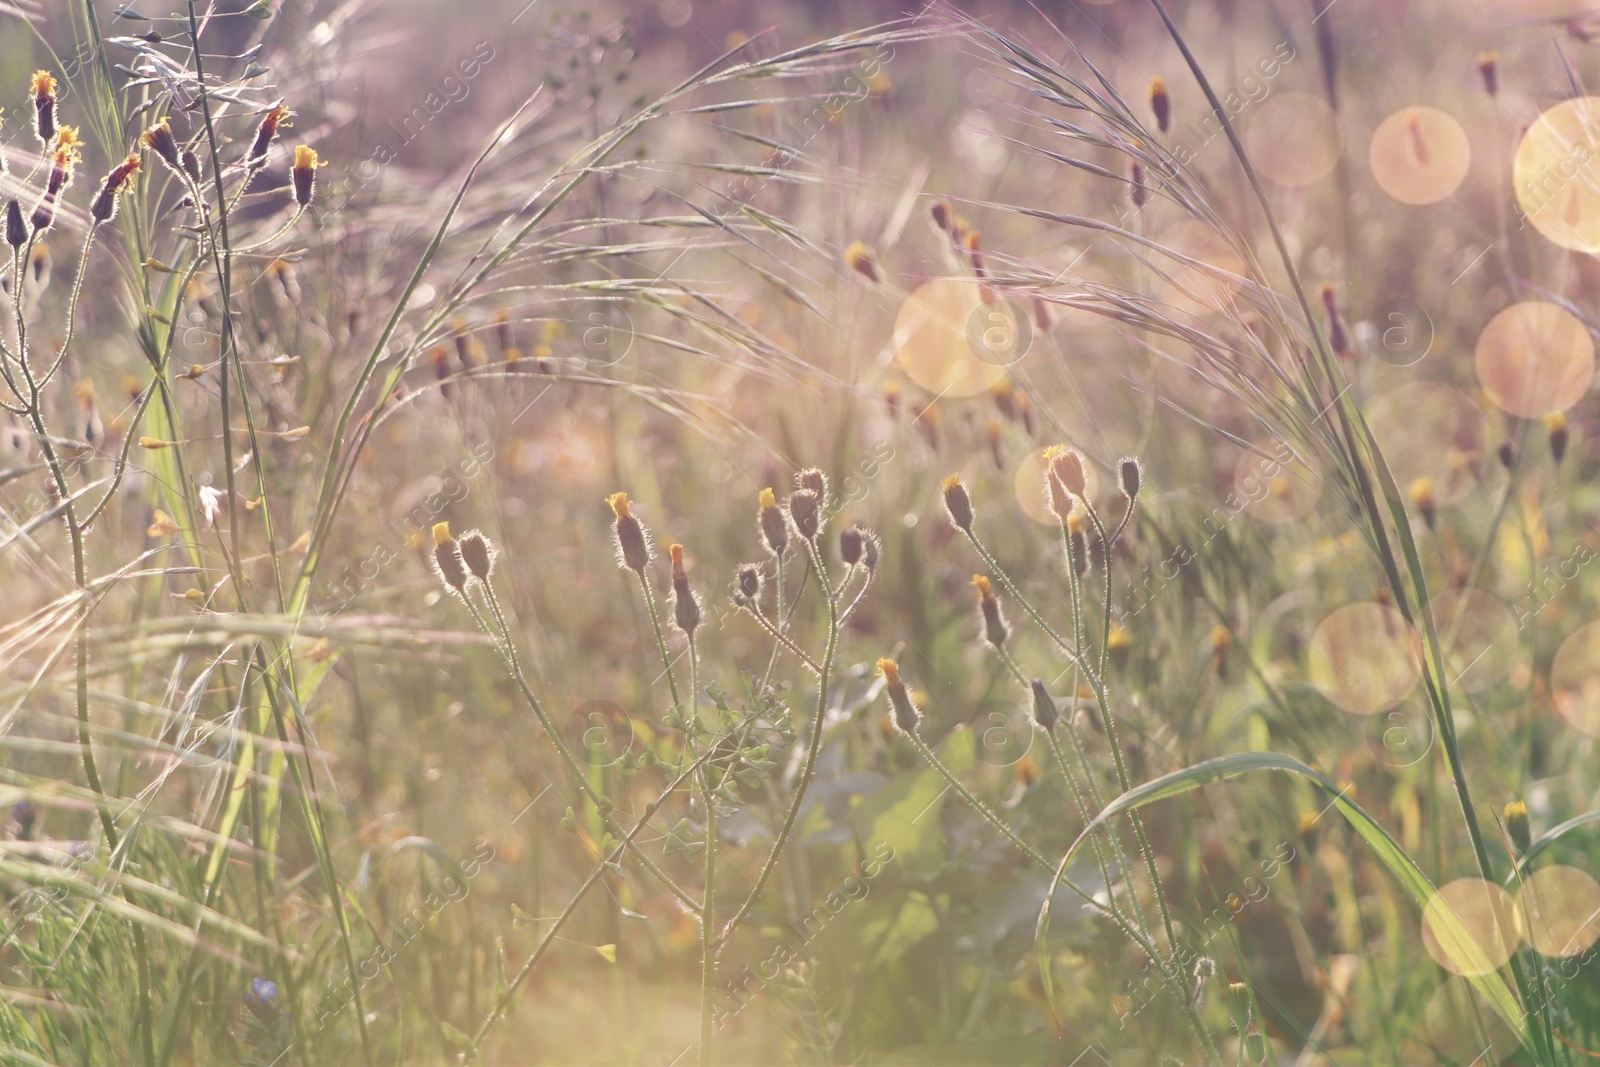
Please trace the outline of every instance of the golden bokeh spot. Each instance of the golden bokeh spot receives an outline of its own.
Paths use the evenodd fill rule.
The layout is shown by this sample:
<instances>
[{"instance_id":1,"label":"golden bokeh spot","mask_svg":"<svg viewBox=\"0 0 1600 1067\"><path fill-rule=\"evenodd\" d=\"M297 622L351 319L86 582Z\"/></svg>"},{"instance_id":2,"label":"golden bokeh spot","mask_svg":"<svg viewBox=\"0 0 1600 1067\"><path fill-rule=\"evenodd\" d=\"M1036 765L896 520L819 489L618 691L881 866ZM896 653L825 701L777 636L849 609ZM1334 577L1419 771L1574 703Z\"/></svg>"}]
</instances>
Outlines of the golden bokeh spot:
<instances>
[{"instance_id":1,"label":"golden bokeh spot","mask_svg":"<svg viewBox=\"0 0 1600 1067\"><path fill-rule=\"evenodd\" d=\"M1516 151L1513 162L1513 190L1520 213L1541 234L1562 248L1592 253L1600 251L1600 125L1600 97L1580 97L1565 101L1546 110L1530 125Z\"/></svg>"},{"instance_id":2,"label":"golden bokeh spot","mask_svg":"<svg viewBox=\"0 0 1600 1067\"><path fill-rule=\"evenodd\" d=\"M1323 619L1312 637L1308 666L1310 681L1329 701L1350 714L1369 715L1398 703L1413 689L1421 673L1414 635L1399 612L1392 607L1367 600L1338 608Z\"/></svg>"},{"instance_id":3,"label":"golden bokeh spot","mask_svg":"<svg viewBox=\"0 0 1600 1067\"><path fill-rule=\"evenodd\" d=\"M1260 174L1280 184L1295 187L1311 185L1330 174L1336 166L1341 152L1341 138L1336 114L1321 97L1308 93L1286 92L1272 95L1260 104L1248 118L1244 138L1249 155Z\"/></svg>"},{"instance_id":4,"label":"golden bokeh spot","mask_svg":"<svg viewBox=\"0 0 1600 1067\"><path fill-rule=\"evenodd\" d=\"M1548 956L1569 957L1588 950L1600 937L1600 883L1583 871L1570 866L1555 865L1535 870L1523 883L1519 890L1518 897L1527 927L1528 940L1536 951Z\"/></svg>"},{"instance_id":5,"label":"golden bokeh spot","mask_svg":"<svg viewBox=\"0 0 1600 1067\"><path fill-rule=\"evenodd\" d=\"M894 360L918 386L943 397L970 397L984 393L1006 378L1005 368L979 358L973 351L968 337L969 321L982 303L979 285L967 279L936 279L920 286L907 297L897 316L893 333Z\"/></svg>"},{"instance_id":6,"label":"golden bokeh spot","mask_svg":"<svg viewBox=\"0 0 1600 1067\"><path fill-rule=\"evenodd\" d=\"M1476 878L1462 878L1441 886L1425 907L1422 919L1423 946L1436 963L1454 975L1474 977L1493 973L1508 961L1521 939L1519 911L1509 894L1498 885Z\"/></svg>"},{"instance_id":7,"label":"golden bokeh spot","mask_svg":"<svg viewBox=\"0 0 1600 1067\"><path fill-rule=\"evenodd\" d=\"M1558 712L1572 728L1591 737L1600 737L1600 622L1590 622L1580 627L1562 641L1551 664L1550 681L1553 702Z\"/></svg>"},{"instance_id":8,"label":"golden bokeh spot","mask_svg":"<svg viewBox=\"0 0 1600 1067\"><path fill-rule=\"evenodd\" d=\"M1492 401L1508 414L1535 420L1557 411L1567 411L1583 397L1593 379L1595 367L1594 343L1582 321L1554 303L1527 301L1514 304L1495 315L1481 332L1476 349L1476 369L1479 382Z\"/></svg>"},{"instance_id":9,"label":"golden bokeh spot","mask_svg":"<svg viewBox=\"0 0 1600 1067\"><path fill-rule=\"evenodd\" d=\"M1450 115L1434 107L1407 107L1393 113L1376 128L1369 143L1369 164L1377 184L1395 200L1412 205L1432 204L1444 199L1457 190L1467 175L1471 159L1470 143L1462 126Z\"/></svg>"}]
</instances>

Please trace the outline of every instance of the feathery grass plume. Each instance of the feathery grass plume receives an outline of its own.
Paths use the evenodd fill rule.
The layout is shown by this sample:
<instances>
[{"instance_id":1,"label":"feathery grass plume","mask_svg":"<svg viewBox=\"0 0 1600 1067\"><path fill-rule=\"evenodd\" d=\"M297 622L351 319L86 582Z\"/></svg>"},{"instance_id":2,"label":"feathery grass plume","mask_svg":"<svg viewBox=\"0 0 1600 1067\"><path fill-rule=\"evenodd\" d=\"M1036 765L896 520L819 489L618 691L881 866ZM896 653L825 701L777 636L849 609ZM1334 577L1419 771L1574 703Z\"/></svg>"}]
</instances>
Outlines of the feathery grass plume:
<instances>
[{"instance_id":1,"label":"feathery grass plume","mask_svg":"<svg viewBox=\"0 0 1600 1067\"><path fill-rule=\"evenodd\" d=\"M1059 719L1058 708L1041 679L1033 678L1030 685L1033 717L1036 724L1047 732L1052 731Z\"/></svg>"},{"instance_id":2,"label":"feathery grass plume","mask_svg":"<svg viewBox=\"0 0 1600 1067\"><path fill-rule=\"evenodd\" d=\"M1131 632L1120 624L1113 624L1107 639L1106 645L1108 656L1114 667L1119 671L1125 669L1131 653L1133 640Z\"/></svg>"},{"instance_id":3,"label":"feathery grass plume","mask_svg":"<svg viewBox=\"0 0 1600 1067\"><path fill-rule=\"evenodd\" d=\"M463 534L458 540L458 547L462 560L475 578L485 583L489 581L498 552L496 548L482 532L475 529Z\"/></svg>"},{"instance_id":4,"label":"feathery grass plume","mask_svg":"<svg viewBox=\"0 0 1600 1067\"><path fill-rule=\"evenodd\" d=\"M1149 105L1159 131L1164 134L1168 132L1170 127L1170 98L1166 82L1163 77L1157 75L1150 80L1148 88Z\"/></svg>"},{"instance_id":5,"label":"feathery grass plume","mask_svg":"<svg viewBox=\"0 0 1600 1067\"><path fill-rule=\"evenodd\" d=\"M170 127L170 117L164 117L160 122L147 129L141 136L142 143L151 150L176 173L183 177L188 176L182 164L179 147Z\"/></svg>"},{"instance_id":6,"label":"feathery grass plume","mask_svg":"<svg viewBox=\"0 0 1600 1067\"><path fill-rule=\"evenodd\" d=\"M14 250L19 249L27 243L29 235L28 224L18 199L12 198L8 203L6 208L5 237L7 244Z\"/></svg>"},{"instance_id":7,"label":"feathery grass plume","mask_svg":"<svg viewBox=\"0 0 1600 1067\"><path fill-rule=\"evenodd\" d=\"M1090 563L1087 539L1085 535L1081 513L1077 511L1067 511L1066 522L1068 533L1067 541L1070 566L1080 579L1088 573Z\"/></svg>"},{"instance_id":8,"label":"feathery grass plume","mask_svg":"<svg viewBox=\"0 0 1600 1067\"><path fill-rule=\"evenodd\" d=\"M986 575L975 574L970 581L978 593L978 604L984 627L984 633L986 640L998 649L1003 646L1008 636L1008 627L1002 615L999 603L993 592L990 579Z\"/></svg>"},{"instance_id":9,"label":"feathery grass plume","mask_svg":"<svg viewBox=\"0 0 1600 1067\"><path fill-rule=\"evenodd\" d=\"M48 147L57 134L57 80L46 70L38 70L32 75L30 89L34 106L34 132L42 147Z\"/></svg>"},{"instance_id":10,"label":"feathery grass plume","mask_svg":"<svg viewBox=\"0 0 1600 1067\"><path fill-rule=\"evenodd\" d=\"M1554 463L1559 465L1565 456L1569 442L1569 425L1565 414L1561 412L1552 412L1544 417L1543 422L1546 430L1550 450Z\"/></svg>"},{"instance_id":11,"label":"feathery grass plume","mask_svg":"<svg viewBox=\"0 0 1600 1067\"><path fill-rule=\"evenodd\" d=\"M292 176L295 198L298 207L303 209L309 206L313 198L315 181L315 172L321 164L317 152L309 146L301 145L295 148Z\"/></svg>"},{"instance_id":12,"label":"feathery grass plume","mask_svg":"<svg viewBox=\"0 0 1600 1067\"><path fill-rule=\"evenodd\" d=\"M91 205L90 212L92 219L98 223L105 223L114 219L117 209L119 195L142 165L140 157L135 154L130 154L108 174Z\"/></svg>"},{"instance_id":13,"label":"feathery grass plume","mask_svg":"<svg viewBox=\"0 0 1600 1067\"><path fill-rule=\"evenodd\" d=\"M1430 477L1419 477L1412 482L1409 488L1409 494L1412 503L1430 530L1436 526L1437 506L1434 483Z\"/></svg>"},{"instance_id":14,"label":"feathery grass plume","mask_svg":"<svg viewBox=\"0 0 1600 1067\"><path fill-rule=\"evenodd\" d=\"M76 164L82 159L78 148L82 143L75 126L62 126L57 130L51 154L51 163L44 193L31 218L34 234L40 234L49 229L53 223L59 196L72 183Z\"/></svg>"},{"instance_id":15,"label":"feathery grass plume","mask_svg":"<svg viewBox=\"0 0 1600 1067\"><path fill-rule=\"evenodd\" d=\"M859 240L851 243L845 251L844 258L850 269L866 278L870 282L877 283L880 279L874 252L863 242Z\"/></svg>"},{"instance_id":16,"label":"feathery grass plume","mask_svg":"<svg viewBox=\"0 0 1600 1067\"><path fill-rule=\"evenodd\" d=\"M1528 808L1525 802L1519 799L1511 801L1505 805L1503 812L1507 833L1519 857L1525 855L1531 844L1531 832Z\"/></svg>"},{"instance_id":17,"label":"feathery grass plume","mask_svg":"<svg viewBox=\"0 0 1600 1067\"><path fill-rule=\"evenodd\" d=\"M1486 93L1492 97L1498 94L1497 53L1491 50L1479 52L1476 63Z\"/></svg>"},{"instance_id":18,"label":"feathery grass plume","mask_svg":"<svg viewBox=\"0 0 1600 1067\"><path fill-rule=\"evenodd\" d=\"M820 529L821 516L820 495L807 487L795 491L790 497L788 503L789 514L796 530L805 541L814 542Z\"/></svg>"},{"instance_id":19,"label":"feathery grass plume","mask_svg":"<svg viewBox=\"0 0 1600 1067\"><path fill-rule=\"evenodd\" d=\"M770 553L776 557L781 557L788 543L788 525L781 510L778 506L773 490L769 487L761 490L758 496L758 525L765 544Z\"/></svg>"},{"instance_id":20,"label":"feathery grass plume","mask_svg":"<svg viewBox=\"0 0 1600 1067\"><path fill-rule=\"evenodd\" d=\"M862 532L859 526L852 525L841 529L839 533L839 552L840 560L847 566L854 566L862 559L863 541Z\"/></svg>"},{"instance_id":21,"label":"feathery grass plume","mask_svg":"<svg viewBox=\"0 0 1600 1067\"><path fill-rule=\"evenodd\" d=\"M668 552L671 562L674 597L674 622L684 633L692 636L702 620L698 599L690 587L683 561L683 545L674 543L668 546Z\"/></svg>"},{"instance_id":22,"label":"feathery grass plume","mask_svg":"<svg viewBox=\"0 0 1600 1067\"><path fill-rule=\"evenodd\" d=\"M280 102L268 110L259 124L245 161L246 170L257 171L266 165L270 148L277 137L281 128L287 128L290 124L286 121L292 114L286 106Z\"/></svg>"},{"instance_id":23,"label":"feathery grass plume","mask_svg":"<svg viewBox=\"0 0 1600 1067\"><path fill-rule=\"evenodd\" d=\"M1343 358L1350 355L1349 339L1338 308L1335 287L1331 284L1324 284L1319 291L1328 321L1327 333L1329 345L1335 354Z\"/></svg>"},{"instance_id":24,"label":"feathery grass plume","mask_svg":"<svg viewBox=\"0 0 1600 1067\"><path fill-rule=\"evenodd\" d=\"M434 547L433 559L436 571L447 590L462 597L468 580L468 574L455 540L451 536L448 521L434 524L432 531Z\"/></svg>"},{"instance_id":25,"label":"feathery grass plume","mask_svg":"<svg viewBox=\"0 0 1600 1067\"><path fill-rule=\"evenodd\" d=\"M974 510L968 490L958 473L952 473L943 480L942 485L943 501L950 521L959 530L970 532L974 521Z\"/></svg>"},{"instance_id":26,"label":"feathery grass plume","mask_svg":"<svg viewBox=\"0 0 1600 1067\"><path fill-rule=\"evenodd\" d=\"M1136 458L1126 457L1119 462L1118 470L1120 487L1125 497L1131 502L1137 499L1142 485L1142 466Z\"/></svg>"},{"instance_id":27,"label":"feathery grass plume","mask_svg":"<svg viewBox=\"0 0 1600 1067\"><path fill-rule=\"evenodd\" d=\"M607 497L606 502L612 509L615 517L614 532L619 566L641 574L653 557L649 532L632 513L627 494L623 492L617 492Z\"/></svg>"},{"instance_id":28,"label":"feathery grass plume","mask_svg":"<svg viewBox=\"0 0 1600 1067\"><path fill-rule=\"evenodd\" d=\"M878 670L885 680L885 689L892 713L892 721L896 728L907 734L916 734L920 720L920 714L900 676L898 664L894 661L886 658L880 658L876 664Z\"/></svg>"}]
</instances>

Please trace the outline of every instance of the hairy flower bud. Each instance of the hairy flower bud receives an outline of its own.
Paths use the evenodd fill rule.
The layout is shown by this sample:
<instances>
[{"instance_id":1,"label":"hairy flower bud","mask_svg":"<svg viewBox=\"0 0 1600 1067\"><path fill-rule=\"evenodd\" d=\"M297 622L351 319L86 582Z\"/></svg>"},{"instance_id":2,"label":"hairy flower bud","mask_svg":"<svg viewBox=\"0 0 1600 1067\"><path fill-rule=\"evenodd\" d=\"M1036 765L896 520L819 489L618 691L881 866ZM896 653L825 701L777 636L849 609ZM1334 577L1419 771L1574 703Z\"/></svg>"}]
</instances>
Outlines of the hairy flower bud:
<instances>
[{"instance_id":1,"label":"hairy flower bud","mask_svg":"<svg viewBox=\"0 0 1600 1067\"><path fill-rule=\"evenodd\" d=\"M847 566L853 566L861 560L863 546L863 541L861 529L855 525L841 529L839 535L839 552L841 561Z\"/></svg>"},{"instance_id":2,"label":"hairy flower bud","mask_svg":"<svg viewBox=\"0 0 1600 1067\"><path fill-rule=\"evenodd\" d=\"M782 512L777 505L774 491L769 487L761 490L758 497L758 524L768 550L775 556L781 556L787 545L788 527Z\"/></svg>"},{"instance_id":3,"label":"hairy flower bud","mask_svg":"<svg viewBox=\"0 0 1600 1067\"><path fill-rule=\"evenodd\" d=\"M605 498L615 514L614 534L619 565L642 575L645 568L653 557L648 532L632 513L626 492L619 492Z\"/></svg>"},{"instance_id":4,"label":"hairy flower bud","mask_svg":"<svg viewBox=\"0 0 1600 1067\"><path fill-rule=\"evenodd\" d=\"M141 161L139 155L131 154L109 173L91 204L90 213L94 221L98 223L109 222L115 217L119 194L124 190L134 174L140 169Z\"/></svg>"},{"instance_id":5,"label":"hairy flower bud","mask_svg":"<svg viewBox=\"0 0 1600 1067\"><path fill-rule=\"evenodd\" d=\"M796 529L805 540L814 541L820 529L821 512L819 495L811 489L798 489L789 498L789 513Z\"/></svg>"},{"instance_id":6,"label":"hairy flower bud","mask_svg":"<svg viewBox=\"0 0 1600 1067\"><path fill-rule=\"evenodd\" d=\"M432 534L435 546L433 557L436 571L447 590L458 595L463 595L468 578L467 572L462 560L457 543L452 539L448 522L439 522L432 527Z\"/></svg>"},{"instance_id":7,"label":"hairy flower bud","mask_svg":"<svg viewBox=\"0 0 1600 1067\"><path fill-rule=\"evenodd\" d=\"M672 566L672 581L674 593L674 620L679 628L691 636L702 621L699 602L689 585L683 561L683 547L677 543L667 547Z\"/></svg>"},{"instance_id":8,"label":"hairy flower bud","mask_svg":"<svg viewBox=\"0 0 1600 1067\"><path fill-rule=\"evenodd\" d=\"M292 178L296 202L299 208L303 209L310 205L313 196L316 170L320 165L316 150L301 144L295 148Z\"/></svg>"},{"instance_id":9,"label":"hairy flower bud","mask_svg":"<svg viewBox=\"0 0 1600 1067\"><path fill-rule=\"evenodd\" d=\"M985 638L997 648L1003 646L1008 636L1008 628L1001 613L999 603L993 593L990 579L983 575L974 575L971 582L977 591L979 608L984 625Z\"/></svg>"},{"instance_id":10,"label":"hairy flower bud","mask_svg":"<svg viewBox=\"0 0 1600 1067\"><path fill-rule=\"evenodd\" d=\"M951 522L958 529L970 532L975 518L971 499L966 487L958 474L950 474L942 483L943 500Z\"/></svg>"},{"instance_id":11,"label":"hairy flower bud","mask_svg":"<svg viewBox=\"0 0 1600 1067\"><path fill-rule=\"evenodd\" d=\"M1031 683L1034 719L1038 726L1047 731L1052 730L1059 718L1058 708L1041 679L1034 678Z\"/></svg>"},{"instance_id":12,"label":"hairy flower bud","mask_svg":"<svg viewBox=\"0 0 1600 1067\"><path fill-rule=\"evenodd\" d=\"M904 733L915 734L920 721L920 714L900 677L898 665L895 661L884 658L877 661L877 668L885 679L885 689L891 708L894 725Z\"/></svg>"},{"instance_id":13,"label":"hairy flower bud","mask_svg":"<svg viewBox=\"0 0 1600 1067\"><path fill-rule=\"evenodd\" d=\"M488 582L497 553L492 544L481 531L474 530L462 535L458 542L458 548L463 561L473 576L480 581Z\"/></svg>"}]
</instances>

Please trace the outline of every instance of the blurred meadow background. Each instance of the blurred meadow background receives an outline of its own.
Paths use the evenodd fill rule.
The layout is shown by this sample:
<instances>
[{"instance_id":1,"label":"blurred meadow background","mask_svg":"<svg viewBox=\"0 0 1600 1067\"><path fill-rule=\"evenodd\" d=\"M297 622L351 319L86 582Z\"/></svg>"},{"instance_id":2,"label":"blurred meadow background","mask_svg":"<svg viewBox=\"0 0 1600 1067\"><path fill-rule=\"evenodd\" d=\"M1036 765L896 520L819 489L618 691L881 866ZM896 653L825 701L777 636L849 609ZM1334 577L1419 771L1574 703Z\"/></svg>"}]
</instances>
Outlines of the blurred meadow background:
<instances>
[{"instance_id":1,"label":"blurred meadow background","mask_svg":"<svg viewBox=\"0 0 1600 1067\"><path fill-rule=\"evenodd\" d=\"M1593 336L1600 325L1600 12L1573 0L1096 0L1058 4L505 0L0 0L0 378L0 896L0 1061L9 1064L1582 1064L1600 1055L1600 646Z\"/></svg>"}]
</instances>

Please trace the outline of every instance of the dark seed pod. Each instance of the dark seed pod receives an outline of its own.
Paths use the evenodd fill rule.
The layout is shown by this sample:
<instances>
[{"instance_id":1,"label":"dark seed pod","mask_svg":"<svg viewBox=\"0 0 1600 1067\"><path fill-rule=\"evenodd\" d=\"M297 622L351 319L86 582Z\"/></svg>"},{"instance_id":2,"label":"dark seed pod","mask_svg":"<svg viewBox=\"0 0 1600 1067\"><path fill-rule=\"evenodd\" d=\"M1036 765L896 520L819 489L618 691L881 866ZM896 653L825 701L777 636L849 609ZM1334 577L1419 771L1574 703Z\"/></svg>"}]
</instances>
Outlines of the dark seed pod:
<instances>
[{"instance_id":1,"label":"dark seed pod","mask_svg":"<svg viewBox=\"0 0 1600 1067\"><path fill-rule=\"evenodd\" d=\"M1051 731L1059 718L1058 708L1041 679L1032 679L1031 687L1034 720L1043 730Z\"/></svg>"},{"instance_id":2,"label":"dark seed pod","mask_svg":"<svg viewBox=\"0 0 1600 1067\"><path fill-rule=\"evenodd\" d=\"M820 500L819 494L807 487L792 494L789 501L789 513L796 529L805 540L814 541L819 531L821 515Z\"/></svg>"},{"instance_id":3,"label":"dark seed pod","mask_svg":"<svg viewBox=\"0 0 1600 1067\"><path fill-rule=\"evenodd\" d=\"M1486 92L1491 96L1497 95L1498 89L1497 62L1497 54L1491 50L1480 53L1477 59L1478 68Z\"/></svg>"},{"instance_id":4,"label":"dark seed pod","mask_svg":"<svg viewBox=\"0 0 1600 1067\"><path fill-rule=\"evenodd\" d=\"M1509 469L1513 466L1515 456L1513 446L1508 440L1500 444L1497 448L1497 457L1504 468Z\"/></svg>"},{"instance_id":5,"label":"dark seed pod","mask_svg":"<svg viewBox=\"0 0 1600 1067\"><path fill-rule=\"evenodd\" d=\"M496 553L494 547L480 531L474 530L462 535L458 542L459 551L463 561L473 576L481 581L487 582L492 571Z\"/></svg>"}]
</instances>

